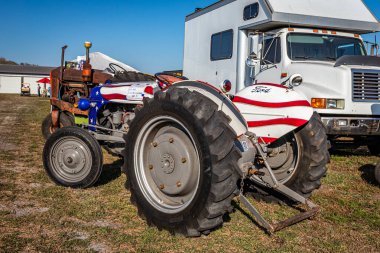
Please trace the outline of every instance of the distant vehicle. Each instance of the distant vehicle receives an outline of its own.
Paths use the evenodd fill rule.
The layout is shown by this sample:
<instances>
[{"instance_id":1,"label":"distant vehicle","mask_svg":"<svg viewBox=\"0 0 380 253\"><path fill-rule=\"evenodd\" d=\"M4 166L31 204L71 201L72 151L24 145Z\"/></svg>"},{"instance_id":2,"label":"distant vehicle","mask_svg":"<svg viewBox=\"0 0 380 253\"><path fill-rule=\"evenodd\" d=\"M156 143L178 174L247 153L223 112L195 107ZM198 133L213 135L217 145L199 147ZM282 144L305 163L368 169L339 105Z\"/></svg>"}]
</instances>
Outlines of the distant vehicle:
<instances>
[{"instance_id":1,"label":"distant vehicle","mask_svg":"<svg viewBox=\"0 0 380 253\"><path fill-rule=\"evenodd\" d=\"M304 94L312 106L321 116L333 146L344 137L349 137L350 143L358 146L364 144L368 146L372 154L376 155L380 153L380 113L380 57L368 56L367 47L374 56L378 53L378 44L364 42L360 35L380 31L380 24L376 18L361 0L325 0L311 0L307 1L291 0L237 0L233 1L221 1L186 16L183 75L191 79L202 80L218 86L227 83L232 84L229 94L233 95L248 86L258 83L271 83L282 84Z\"/></svg>"},{"instance_id":2,"label":"distant vehicle","mask_svg":"<svg viewBox=\"0 0 380 253\"><path fill-rule=\"evenodd\" d=\"M30 84L28 83L23 83L21 87L21 94L19 95L24 96L30 96L31 94Z\"/></svg>"}]
</instances>

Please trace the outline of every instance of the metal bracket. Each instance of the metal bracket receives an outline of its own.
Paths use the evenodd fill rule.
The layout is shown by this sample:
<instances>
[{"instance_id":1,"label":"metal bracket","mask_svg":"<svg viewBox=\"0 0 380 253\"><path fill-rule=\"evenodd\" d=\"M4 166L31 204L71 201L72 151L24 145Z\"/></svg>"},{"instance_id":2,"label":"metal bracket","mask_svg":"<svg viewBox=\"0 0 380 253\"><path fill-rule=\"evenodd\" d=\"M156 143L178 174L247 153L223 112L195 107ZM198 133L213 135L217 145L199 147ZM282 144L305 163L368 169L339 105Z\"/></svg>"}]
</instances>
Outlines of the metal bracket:
<instances>
[{"instance_id":1,"label":"metal bracket","mask_svg":"<svg viewBox=\"0 0 380 253\"><path fill-rule=\"evenodd\" d=\"M241 191L239 198L241 202L249 211L256 219L259 224L269 233L272 234L278 231L295 224L307 219L314 217L319 211L319 207L315 204L301 195L287 187L282 183L278 182L269 164L266 159L264 152L255 135L249 132L245 135L247 135L253 144L256 148L259 154L263 160L265 167L269 175L268 181L264 181L268 188L272 189L282 194L292 200L300 203L306 206L306 210L298 214L283 221L276 223L272 223L267 221L260 213L249 201L243 194ZM251 180L253 181L257 181L252 175Z\"/></svg>"}]
</instances>

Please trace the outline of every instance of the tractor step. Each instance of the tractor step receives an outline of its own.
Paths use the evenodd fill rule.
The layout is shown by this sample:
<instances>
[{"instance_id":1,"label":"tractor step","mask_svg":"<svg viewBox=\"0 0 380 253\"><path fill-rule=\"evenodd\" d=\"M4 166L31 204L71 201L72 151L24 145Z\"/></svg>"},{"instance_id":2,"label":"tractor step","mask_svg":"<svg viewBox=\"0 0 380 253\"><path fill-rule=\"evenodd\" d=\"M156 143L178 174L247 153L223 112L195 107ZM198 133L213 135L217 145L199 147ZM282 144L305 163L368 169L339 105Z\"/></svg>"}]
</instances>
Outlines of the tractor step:
<instances>
[{"instance_id":1,"label":"tractor step","mask_svg":"<svg viewBox=\"0 0 380 253\"><path fill-rule=\"evenodd\" d=\"M319 207L313 203L307 200L301 202L306 204L308 210L302 211L300 213L280 222L274 223L267 221L245 196L241 193L239 196L240 201L249 211L256 219L259 224L270 234L272 234L283 229L298 223L304 220L312 218L317 215L319 211ZM302 196L299 197L303 198Z\"/></svg>"}]
</instances>

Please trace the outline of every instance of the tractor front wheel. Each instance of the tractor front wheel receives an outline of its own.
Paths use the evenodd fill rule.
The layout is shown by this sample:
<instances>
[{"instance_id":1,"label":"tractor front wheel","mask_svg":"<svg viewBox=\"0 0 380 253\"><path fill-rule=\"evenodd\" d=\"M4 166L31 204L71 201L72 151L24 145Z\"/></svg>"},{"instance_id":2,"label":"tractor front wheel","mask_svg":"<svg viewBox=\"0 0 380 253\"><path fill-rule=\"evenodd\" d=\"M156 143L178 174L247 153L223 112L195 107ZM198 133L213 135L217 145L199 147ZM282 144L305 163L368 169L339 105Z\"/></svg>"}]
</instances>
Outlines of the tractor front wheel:
<instances>
[{"instance_id":1,"label":"tractor front wheel","mask_svg":"<svg viewBox=\"0 0 380 253\"><path fill-rule=\"evenodd\" d=\"M51 135L44 146L43 155L43 161L44 167L48 175L56 184L67 187L76 188L87 188L96 183L102 171L103 159L102 151L100 146L96 139L87 131L78 127L64 127L66 128L59 129Z\"/></svg>"},{"instance_id":2,"label":"tractor front wheel","mask_svg":"<svg viewBox=\"0 0 380 253\"><path fill-rule=\"evenodd\" d=\"M268 156L268 161L275 175L277 180L305 197L310 197L313 191L317 190L321 185L321 179L327 174L327 165L330 160L330 156L328 152L328 142L325 128L318 114L314 113L308 124L297 130L285 136L268 146L269 153ZM252 195L258 199L262 199L269 202L281 202L282 197L276 192L267 188L255 185L252 185L253 190Z\"/></svg>"}]
</instances>

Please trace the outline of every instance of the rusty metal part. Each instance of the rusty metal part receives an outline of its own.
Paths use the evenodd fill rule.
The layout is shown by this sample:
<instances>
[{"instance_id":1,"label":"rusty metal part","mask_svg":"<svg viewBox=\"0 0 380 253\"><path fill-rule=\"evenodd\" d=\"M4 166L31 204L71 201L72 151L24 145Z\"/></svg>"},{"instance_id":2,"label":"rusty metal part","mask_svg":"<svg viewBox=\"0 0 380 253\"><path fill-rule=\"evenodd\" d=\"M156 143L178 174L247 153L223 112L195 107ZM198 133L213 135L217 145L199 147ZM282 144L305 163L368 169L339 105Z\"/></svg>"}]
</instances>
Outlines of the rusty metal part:
<instances>
[{"instance_id":1,"label":"rusty metal part","mask_svg":"<svg viewBox=\"0 0 380 253\"><path fill-rule=\"evenodd\" d=\"M52 110L51 116L52 118L52 130L55 131L58 127L59 129L59 110Z\"/></svg>"},{"instance_id":2,"label":"rusty metal part","mask_svg":"<svg viewBox=\"0 0 380 253\"><path fill-rule=\"evenodd\" d=\"M77 108L72 104L55 98L52 98L51 100L51 104L56 107L60 109L62 111L66 111L70 112L75 115L77 115L88 116L89 112L87 111L83 111Z\"/></svg>"}]
</instances>

